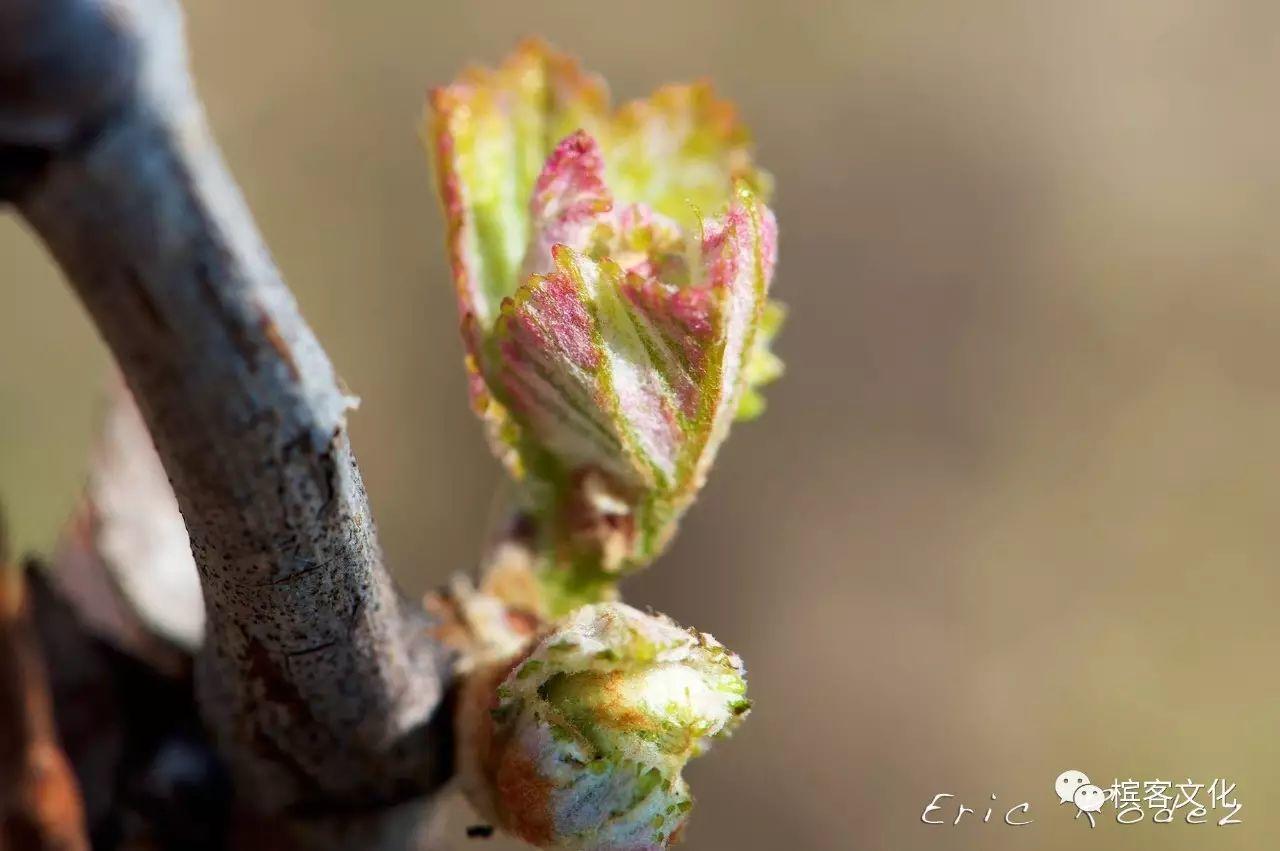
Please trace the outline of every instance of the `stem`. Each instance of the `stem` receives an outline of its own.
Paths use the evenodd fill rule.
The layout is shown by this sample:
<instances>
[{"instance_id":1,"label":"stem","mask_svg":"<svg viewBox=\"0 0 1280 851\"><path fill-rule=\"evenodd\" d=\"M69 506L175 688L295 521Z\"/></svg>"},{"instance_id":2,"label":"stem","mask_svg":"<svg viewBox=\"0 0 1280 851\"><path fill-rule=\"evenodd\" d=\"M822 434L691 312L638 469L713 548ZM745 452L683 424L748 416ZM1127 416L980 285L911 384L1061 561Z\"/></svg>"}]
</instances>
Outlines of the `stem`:
<instances>
[{"instance_id":1,"label":"stem","mask_svg":"<svg viewBox=\"0 0 1280 851\"><path fill-rule=\"evenodd\" d=\"M202 708L231 764L242 800L263 812L377 808L434 790L448 774L451 750L440 708L451 665L428 635L424 614L398 596L381 556L367 499L348 441L344 417L353 404L277 271L212 140L187 70L180 11L172 0L0 0L0 80L22 83L0 88L0 182L63 268L113 353L149 428L185 519L205 601L208 629L198 672Z\"/></svg>"}]
</instances>

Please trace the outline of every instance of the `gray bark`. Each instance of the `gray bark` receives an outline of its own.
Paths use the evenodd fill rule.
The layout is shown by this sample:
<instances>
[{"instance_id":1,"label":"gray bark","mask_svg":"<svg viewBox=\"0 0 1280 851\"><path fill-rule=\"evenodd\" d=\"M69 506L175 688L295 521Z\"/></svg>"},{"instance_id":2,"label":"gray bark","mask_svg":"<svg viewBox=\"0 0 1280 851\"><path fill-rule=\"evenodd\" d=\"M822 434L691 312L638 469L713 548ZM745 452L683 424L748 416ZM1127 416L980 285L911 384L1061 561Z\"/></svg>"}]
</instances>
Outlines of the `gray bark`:
<instances>
[{"instance_id":1,"label":"gray bark","mask_svg":"<svg viewBox=\"0 0 1280 851\"><path fill-rule=\"evenodd\" d=\"M443 699L451 664L430 639L421 609L398 596L380 553L366 495L349 444L344 420L353 403L282 281L210 136L189 78L178 9L171 0L0 0L0 185L50 249L93 317L139 404L185 519L205 601L208 628L199 664L200 703L233 772L242 799L266 814L393 810L404 821L402 802L433 791L449 772L450 753Z\"/></svg>"}]
</instances>

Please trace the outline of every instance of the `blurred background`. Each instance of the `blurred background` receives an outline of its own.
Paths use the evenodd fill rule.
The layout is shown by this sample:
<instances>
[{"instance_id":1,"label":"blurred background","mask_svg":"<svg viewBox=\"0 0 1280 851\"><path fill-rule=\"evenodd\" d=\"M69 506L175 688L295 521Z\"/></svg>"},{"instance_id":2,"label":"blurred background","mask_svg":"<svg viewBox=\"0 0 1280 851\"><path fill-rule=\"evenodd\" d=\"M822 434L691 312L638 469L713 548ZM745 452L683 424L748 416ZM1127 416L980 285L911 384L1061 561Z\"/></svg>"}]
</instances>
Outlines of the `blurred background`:
<instances>
[{"instance_id":1,"label":"blurred background","mask_svg":"<svg viewBox=\"0 0 1280 851\"><path fill-rule=\"evenodd\" d=\"M351 429L386 548L406 587L417 593L474 564L498 471L468 410L439 210L416 131L424 92L472 62L496 63L523 34L541 33L607 76L619 101L667 81L709 76L739 105L777 182L782 254L774 291L792 310L778 348L789 366L762 420L737 428L668 556L625 587L628 597L713 633L748 660L757 709L741 733L688 771L699 800L688 849L802 849L1263 848L1280 836L1280 673L1280 570L1280 112L1280 5L1271 2L1047 3L776 3L771 0L584 4L188 0L194 70L217 135L285 275L344 378L364 400ZM108 356L69 290L20 221L0 218L0 495L20 548L48 551L78 492ZM1070 767L1106 786L1115 778L1236 781L1243 825L1117 825L1108 812L1093 832L1052 794L1053 778ZM993 823L923 826L920 813L942 791L982 813L996 795ZM1028 801L1034 825L1000 825L1004 808Z\"/></svg>"}]
</instances>

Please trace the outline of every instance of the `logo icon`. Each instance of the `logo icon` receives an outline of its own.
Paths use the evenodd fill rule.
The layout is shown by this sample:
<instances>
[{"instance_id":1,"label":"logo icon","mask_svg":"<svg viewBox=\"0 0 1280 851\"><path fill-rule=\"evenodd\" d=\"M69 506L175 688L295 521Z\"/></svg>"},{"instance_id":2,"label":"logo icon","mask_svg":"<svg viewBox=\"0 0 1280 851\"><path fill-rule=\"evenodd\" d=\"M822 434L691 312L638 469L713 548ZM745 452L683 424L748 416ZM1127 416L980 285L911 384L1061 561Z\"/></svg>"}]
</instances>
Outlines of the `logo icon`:
<instances>
[{"instance_id":1,"label":"logo icon","mask_svg":"<svg viewBox=\"0 0 1280 851\"><path fill-rule=\"evenodd\" d=\"M1087 816L1091 829L1097 826L1093 815L1100 811L1105 803L1116 795L1115 788L1104 789L1091 783L1087 775L1077 770L1067 770L1058 775L1054 783L1054 788L1059 797L1060 805L1071 803L1077 807L1076 820L1083 814Z\"/></svg>"}]
</instances>

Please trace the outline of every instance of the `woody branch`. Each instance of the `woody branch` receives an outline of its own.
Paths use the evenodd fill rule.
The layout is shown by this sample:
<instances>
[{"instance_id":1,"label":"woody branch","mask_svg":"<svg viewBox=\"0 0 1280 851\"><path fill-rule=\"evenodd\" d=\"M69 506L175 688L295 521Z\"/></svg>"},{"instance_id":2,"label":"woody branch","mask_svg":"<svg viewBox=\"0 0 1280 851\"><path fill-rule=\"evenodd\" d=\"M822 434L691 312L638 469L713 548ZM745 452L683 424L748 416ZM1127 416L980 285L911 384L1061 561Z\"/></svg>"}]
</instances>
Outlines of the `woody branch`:
<instances>
[{"instance_id":1,"label":"woody branch","mask_svg":"<svg viewBox=\"0 0 1280 851\"><path fill-rule=\"evenodd\" d=\"M0 187L46 244L96 322L143 413L185 518L208 612L198 679L203 711L231 765L241 797L265 812L314 813L335 808L370 811L433 791L450 771L442 702L450 662L429 638L420 609L400 599L381 556L366 495L347 438L345 416L352 403L267 252L209 133L187 69L180 10L172 0L0 0Z\"/></svg>"}]
</instances>

